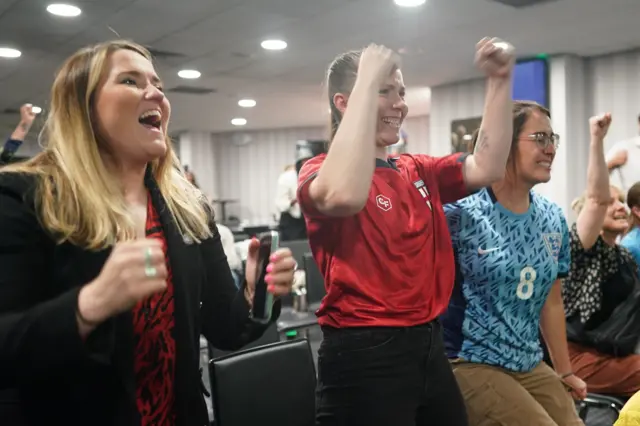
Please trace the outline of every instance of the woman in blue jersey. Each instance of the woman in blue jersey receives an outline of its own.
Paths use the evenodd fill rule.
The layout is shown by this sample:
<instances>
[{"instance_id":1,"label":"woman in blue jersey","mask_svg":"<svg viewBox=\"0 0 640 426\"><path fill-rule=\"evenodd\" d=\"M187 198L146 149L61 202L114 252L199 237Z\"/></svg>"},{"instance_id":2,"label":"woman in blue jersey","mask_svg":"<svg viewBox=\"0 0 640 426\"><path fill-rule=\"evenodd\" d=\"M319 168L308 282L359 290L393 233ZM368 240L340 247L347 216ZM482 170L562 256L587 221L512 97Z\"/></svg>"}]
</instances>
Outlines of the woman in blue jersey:
<instances>
[{"instance_id":1,"label":"woman in blue jersey","mask_svg":"<svg viewBox=\"0 0 640 426\"><path fill-rule=\"evenodd\" d=\"M502 180L457 203L445 207L457 262L456 285L447 311L442 317L447 352L466 403L471 425L508 425L565 426L582 425L567 388L578 398L586 397L586 384L572 373L567 347L563 304L561 294L561 279L568 273L570 261L569 232L563 213L559 206L531 191L536 184L549 181L551 169L559 141L551 126L549 110L535 103L514 101L512 146L506 173ZM540 328L549 349L556 372L543 362L539 334ZM610 117L600 117L602 126L608 126Z\"/></svg>"}]
</instances>

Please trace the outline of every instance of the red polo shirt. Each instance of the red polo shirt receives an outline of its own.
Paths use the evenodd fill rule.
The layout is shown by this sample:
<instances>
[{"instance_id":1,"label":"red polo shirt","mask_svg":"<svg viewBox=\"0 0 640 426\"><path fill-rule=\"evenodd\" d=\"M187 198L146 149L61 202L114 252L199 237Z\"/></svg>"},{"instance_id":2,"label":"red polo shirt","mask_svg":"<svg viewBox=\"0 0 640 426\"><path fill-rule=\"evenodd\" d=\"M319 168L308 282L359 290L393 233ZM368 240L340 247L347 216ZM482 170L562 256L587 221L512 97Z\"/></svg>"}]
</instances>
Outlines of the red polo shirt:
<instances>
[{"instance_id":1,"label":"red polo shirt","mask_svg":"<svg viewBox=\"0 0 640 426\"><path fill-rule=\"evenodd\" d=\"M306 162L299 174L298 199L305 215L310 245L316 262L325 279L326 294L317 313L321 325L338 327L377 326L410 326L429 322L438 316L447 306L454 282L455 271L452 245L442 204L453 202L468 195L462 173L465 154L456 154L444 157L432 157L424 155L404 155L388 161L377 160L368 200L363 210L351 217L328 217L317 211L309 197L309 184L315 177L327 155L322 154Z\"/></svg>"}]
</instances>

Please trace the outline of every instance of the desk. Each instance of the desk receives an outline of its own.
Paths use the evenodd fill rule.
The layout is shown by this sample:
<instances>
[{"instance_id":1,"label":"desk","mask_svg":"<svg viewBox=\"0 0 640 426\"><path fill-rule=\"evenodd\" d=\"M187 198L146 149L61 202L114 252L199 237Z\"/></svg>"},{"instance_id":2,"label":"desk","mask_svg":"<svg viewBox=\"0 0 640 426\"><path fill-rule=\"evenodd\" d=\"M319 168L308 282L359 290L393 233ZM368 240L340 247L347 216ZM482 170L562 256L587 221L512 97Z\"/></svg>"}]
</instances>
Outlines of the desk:
<instances>
[{"instance_id":1,"label":"desk","mask_svg":"<svg viewBox=\"0 0 640 426\"><path fill-rule=\"evenodd\" d=\"M305 330L318 324L318 320L315 313L319 307L319 303L310 305L308 312L295 312L291 307L282 307L280 316L277 321L277 328L280 333L284 333L295 330Z\"/></svg>"},{"instance_id":2,"label":"desk","mask_svg":"<svg viewBox=\"0 0 640 426\"><path fill-rule=\"evenodd\" d=\"M218 222L224 223L227 221L226 210L226 205L229 203L234 203L238 201L239 200L231 199L216 199L218 200L213 200L210 202L221 205L220 206L221 220Z\"/></svg>"}]
</instances>

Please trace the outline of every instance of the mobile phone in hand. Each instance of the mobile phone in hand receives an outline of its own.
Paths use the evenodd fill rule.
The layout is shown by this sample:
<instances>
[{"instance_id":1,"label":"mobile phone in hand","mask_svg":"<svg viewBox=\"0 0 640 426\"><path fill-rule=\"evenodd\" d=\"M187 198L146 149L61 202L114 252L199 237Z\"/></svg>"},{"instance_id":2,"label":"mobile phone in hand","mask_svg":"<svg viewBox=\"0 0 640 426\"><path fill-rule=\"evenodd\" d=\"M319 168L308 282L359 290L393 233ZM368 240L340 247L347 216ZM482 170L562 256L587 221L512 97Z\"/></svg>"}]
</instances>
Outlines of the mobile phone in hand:
<instances>
[{"instance_id":1,"label":"mobile phone in hand","mask_svg":"<svg viewBox=\"0 0 640 426\"><path fill-rule=\"evenodd\" d=\"M265 281L267 273L266 269L270 262L270 257L279 248L279 234L275 231L270 231L260 234L258 237L260 243L257 267L256 266L255 288L253 302L252 315L253 319L259 322L266 323L270 320L272 311L273 301L273 295L267 291L268 284Z\"/></svg>"}]
</instances>

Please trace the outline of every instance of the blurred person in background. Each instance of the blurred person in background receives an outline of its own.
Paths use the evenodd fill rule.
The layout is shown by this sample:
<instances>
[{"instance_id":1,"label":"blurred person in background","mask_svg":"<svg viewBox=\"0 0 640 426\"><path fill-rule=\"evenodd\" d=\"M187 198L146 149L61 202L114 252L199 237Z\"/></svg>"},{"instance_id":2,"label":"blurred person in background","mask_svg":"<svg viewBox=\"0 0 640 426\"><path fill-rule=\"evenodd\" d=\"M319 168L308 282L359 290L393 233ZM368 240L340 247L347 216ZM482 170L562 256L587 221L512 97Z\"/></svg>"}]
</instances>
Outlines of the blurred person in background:
<instances>
[{"instance_id":1,"label":"blurred person in background","mask_svg":"<svg viewBox=\"0 0 640 426\"><path fill-rule=\"evenodd\" d=\"M2 406L12 404L28 426L47 424L115 426L128 425L205 425L208 421L199 368L199 337L202 333L215 348L234 350L259 337L268 325L254 322L251 316L259 243L255 240L250 244L244 284L237 289L209 206L200 191L188 182L180 171L167 132L171 108L146 48L127 41L112 41L83 48L67 59L56 75L51 92L51 105L43 133L44 151L27 161L2 168L0 177L0 387L17 390L18 399ZM269 291L277 297L290 291L295 263L288 249L281 249L270 258ZM281 303L275 302L272 321L278 317ZM9 416L3 416L2 425L15 424Z\"/></svg>"},{"instance_id":2,"label":"blurred person in background","mask_svg":"<svg viewBox=\"0 0 640 426\"><path fill-rule=\"evenodd\" d=\"M630 251L639 267L638 271L640 277L640 182L636 182L629 190L627 194L626 201L629 212L629 228L627 232L620 242L621 245Z\"/></svg>"},{"instance_id":3,"label":"blurred person in background","mask_svg":"<svg viewBox=\"0 0 640 426\"><path fill-rule=\"evenodd\" d=\"M279 230L282 241L299 240L303 240L307 238L307 234L306 225L297 199L298 177L300 170L307 161L316 156L326 152L327 144L326 140L301 140L296 143L296 161L295 165L286 166L283 172L279 177L276 198L276 207L279 214Z\"/></svg>"},{"instance_id":4,"label":"blurred person in background","mask_svg":"<svg viewBox=\"0 0 640 426\"><path fill-rule=\"evenodd\" d=\"M20 109L20 121L2 148L0 148L0 165L6 164L11 162L19 148L23 144L26 137L30 130L37 115L37 112L31 104L23 104Z\"/></svg>"},{"instance_id":5,"label":"blurred person in background","mask_svg":"<svg viewBox=\"0 0 640 426\"><path fill-rule=\"evenodd\" d=\"M242 262L236 250L235 243L235 239L233 233L230 228L220 223L216 222L216 226L219 233L221 242L230 268L233 275L234 281L237 287L240 287L243 277L242 266ZM186 165L183 168L185 172L185 178L194 186L199 189L195 173Z\"/></svg>"},{"instance_id":6,"label":"blurred person in background","mask_svg":"<svg viewBox=\"0 0 640 426\"><path fill-rule=\"evenodd\" d=\"M590 125L592 137L587 174L587 188L584 194L571 204L578 218L571 228L571 266L562 288L572 373L586 382L590 392L619 396L629 396L640 390L640 355L634 354L640 325L635 315L615 314L630 307L630 312L638 310L640 306L635 306L637 298L633 297L639 286L636 262L629 250L617 243L618 238L628 230L628 216L624 202L624 193L617 187L610 185L608 166L604 155L603 140L609 126L599 128L593 121ZM627 336L635 341L627 345ZM599 133L601 138L593 138L594 133ZM599 330L603 330L598 337L594 337Z\"/></svg>"},{"instance_id":7,"label":"blurred person in background","mask_svg":"<svg viewBox=\"0 0 640 426\"><path fill-rule=\"evenodd\" d=\"M196 177L192 170L191 171L188 165L184 165L183 170L184 168L184 173L185 177L187 180L189 182L194 186L199 189L199 185L198 185Z\"/></svg>"},{"instance_id":8,"label":"blurred person in background","mask_svg":"<svg viewBox=\"0 0 640 426\"><path fill-rule=\"evenodd\" d=\"M234 236L232 231L226 226L216 222L216 224L220 237L221 243L223 248L236 285L238 287L240 287L242 283L243 275L242 261L236 249Z\"/></svg>"},{"instance_id":9,"label":"blurred person in background","mask_svg":"<svg viewBox=\"0 0 640 426\"><path fill-rule=\"evenodd\" d=\"M632 185L640 181L640 135L615 143L607 153L606 158L607 166L611 174L610 178L611 184L621 189L624 195L627 193ZM640 116L638 116L638 125L640 130Z\"/></svg>"},{"instance_id":10,"label":"blurred person in background","mask_svg":"<svg viewBox=\"0 0 640 426\"><path fill-rule=\"evenodd\" d=\"M294 165L287 165L278 178L275 203L278 215L279 224L278 229L282 241L298 240L306 238L306 229L303 217L296 196L298 175Z\"/></svg>"}]
</instances>

